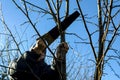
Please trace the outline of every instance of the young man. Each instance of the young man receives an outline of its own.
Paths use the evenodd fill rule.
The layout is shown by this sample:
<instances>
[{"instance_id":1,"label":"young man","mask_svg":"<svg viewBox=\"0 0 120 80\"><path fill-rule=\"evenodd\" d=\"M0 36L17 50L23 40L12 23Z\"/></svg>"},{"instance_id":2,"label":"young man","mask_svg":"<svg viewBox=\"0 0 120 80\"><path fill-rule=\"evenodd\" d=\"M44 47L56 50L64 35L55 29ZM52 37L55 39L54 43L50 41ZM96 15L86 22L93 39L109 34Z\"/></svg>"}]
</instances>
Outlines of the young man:
<instances>
[{"instance_id":1,"label":"young man","mask_svg":"<svg viewBox=\"0 0 120 80\"><path fill-rule=\"evenodd\" d=\"M36 42L35 46L29 51L26 51L20 58L16 60L11 62L9 66L10 67L8 71L8 72L10 75L10 80L60 80L60 74L58 68L60 66L56 65L59 64L61 59L61 57L59 55L61 51L65 54L66 54L68 50L68 46L66 42L65 44L65 42L60 44L57 48L56 54L57 54L56 58L57 58L52 65L47 65L44 60L46 55L46 46L43 41L44 40L38 39Z\"/></svg>"}]
</instances>

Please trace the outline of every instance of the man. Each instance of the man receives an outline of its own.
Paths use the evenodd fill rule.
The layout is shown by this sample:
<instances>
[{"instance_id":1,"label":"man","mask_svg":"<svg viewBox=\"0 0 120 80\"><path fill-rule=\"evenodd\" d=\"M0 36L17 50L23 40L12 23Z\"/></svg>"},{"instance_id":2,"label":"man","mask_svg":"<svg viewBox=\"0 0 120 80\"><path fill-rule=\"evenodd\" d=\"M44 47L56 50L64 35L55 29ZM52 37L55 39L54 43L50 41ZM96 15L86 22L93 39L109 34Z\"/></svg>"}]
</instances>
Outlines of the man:
<instances>
[{"instance_id":1,"label":"man","mask_svg":"<svg viewBox=\"0 0 120 80\"><path fill-rule=\"evenodd\" d=\"M61 57L59 56L57 55L60 54L61 50L64 54L66 54L68 50L68 46L67 43L64 42L60 44L57 48L56 55L57 53L56 59L52 65L47 65L44 60L46 55L46 46L43 41L42 39L38 39L36 42L35 46L29 51L26 51L19 59L15 60L10 63L8 72L10 75L10 80L60 80L60 73L58 69L59 67L59 65L56 65L60 63Z\"/></svg>"}]
</instances>

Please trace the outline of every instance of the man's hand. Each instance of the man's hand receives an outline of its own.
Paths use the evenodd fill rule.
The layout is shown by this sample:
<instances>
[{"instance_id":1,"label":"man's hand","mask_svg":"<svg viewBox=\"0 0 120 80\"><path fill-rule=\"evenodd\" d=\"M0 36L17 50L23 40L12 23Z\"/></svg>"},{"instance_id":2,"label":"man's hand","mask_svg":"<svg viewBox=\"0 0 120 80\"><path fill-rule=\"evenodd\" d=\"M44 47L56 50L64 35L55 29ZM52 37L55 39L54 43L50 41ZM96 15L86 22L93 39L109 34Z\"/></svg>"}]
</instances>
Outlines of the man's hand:
<instances>
[{"instance_id":1,"label":"man's hand","mask_svg":"<svg viewBox=\"0 0 120 80\"><path fill-rule=\"evenodd\" d=\"M57 46L57 50L56 57L59 59L63 59L63 55L64 57L68 51L69 48L67 43L65 42L61 42L63 43L59 44L58 48Z\"/></svg>"},{"instance_id":2,"label":"man's hand","mask_svg":"<svg viewBox=\"0 0 120 80\"><path fill-rule=\"evenodd\" d=\"M67 52L69 48L67 43L65 42L61 42L63 43L59 44L58 48L62 51L67 53Z\"/></svg>"}]
</instances>

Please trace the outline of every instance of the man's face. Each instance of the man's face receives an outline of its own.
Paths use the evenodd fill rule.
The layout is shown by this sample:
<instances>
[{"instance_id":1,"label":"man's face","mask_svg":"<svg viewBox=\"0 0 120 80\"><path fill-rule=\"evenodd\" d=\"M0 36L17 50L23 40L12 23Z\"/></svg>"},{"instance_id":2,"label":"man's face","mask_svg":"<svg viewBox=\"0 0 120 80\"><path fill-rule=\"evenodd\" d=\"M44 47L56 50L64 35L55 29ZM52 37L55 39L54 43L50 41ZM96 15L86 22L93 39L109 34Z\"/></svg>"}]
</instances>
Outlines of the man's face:
<instances>
[{"instance_id":1,"label":"man's face","mask_svg":"<svg viewBox=\"0 0 120 80\"><path fill-rule=\"evenodd\" d=\"M40 55L41 55L39 59L38 60L44 59L46 54L45 55L46 51L46 45L42 39L37 39L35 46L31 49L34 51L36 51L34 52Z\"/></svg>"},{"instance_id":2,"label":"man's face","mask_svg":"<svg viewBox=\"0 0 120 80\"><path fill-rule=\"evenodd\" d=\"M42 39L38 39L36 43L36 47L43 52L45 51L46 47L46 46Z\"/></svg>"}]
</instances>

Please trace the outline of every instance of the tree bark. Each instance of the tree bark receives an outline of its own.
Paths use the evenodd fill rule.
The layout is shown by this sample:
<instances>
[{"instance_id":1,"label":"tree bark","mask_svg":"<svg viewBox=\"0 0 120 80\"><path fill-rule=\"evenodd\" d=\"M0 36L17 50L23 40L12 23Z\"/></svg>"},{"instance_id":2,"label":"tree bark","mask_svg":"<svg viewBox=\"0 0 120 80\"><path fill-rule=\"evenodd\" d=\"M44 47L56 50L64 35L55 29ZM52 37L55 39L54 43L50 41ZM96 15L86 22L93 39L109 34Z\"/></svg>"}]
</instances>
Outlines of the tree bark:
<instances>
[{"instance_id":1,"label":"tree bark","mask_svg":"<svg viewBox=\"0 0 120 80\"><path fill-rule=\"evenodd\" d=\"M102 24L102 13L101 4L101 0L98 0L98 17L99 31L99 49L97 58L96 65L95 75L93 76L95 76L94 79L95 80L101 80L102 72L103 63L102 62L104 58L103 59L104 55L103 57L104 52L103 54L104 48L104 42L103 38L104 32L104 28Z\"/></svg>"}]
</instances>

